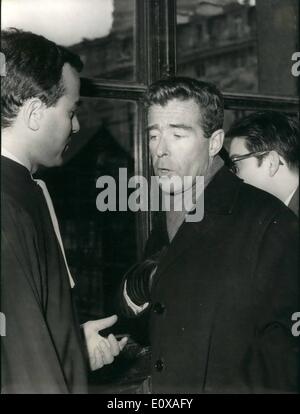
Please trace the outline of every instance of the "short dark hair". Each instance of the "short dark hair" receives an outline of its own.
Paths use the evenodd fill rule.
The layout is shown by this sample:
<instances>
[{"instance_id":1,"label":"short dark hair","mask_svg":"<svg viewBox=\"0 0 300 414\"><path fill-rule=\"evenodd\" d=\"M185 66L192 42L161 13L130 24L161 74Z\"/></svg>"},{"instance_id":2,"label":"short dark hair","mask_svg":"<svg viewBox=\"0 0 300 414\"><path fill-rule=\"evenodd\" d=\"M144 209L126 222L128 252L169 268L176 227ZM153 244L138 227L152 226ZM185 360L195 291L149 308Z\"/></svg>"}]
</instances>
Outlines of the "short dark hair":
<instances>
[{"instance_id":1,"label":"short dark hair","mask_svg":"<svg viewBox=\"0 0 300 414\"><path fill-rule=\"evenodd\" d=\"M17 115L20 108L26 100L37 96L47 107L55 105L58 100L64 93L64 86L62 80L62 69L65 63L69 63L73 67L79 72L82 70L83 65L80 58L63 47L58 45L42 36L29 32L16 29L1 31L1 52L5 55L6 75L1 77L1 122L2 128L10 126Z\"/></svg>"},{"instance_id":2,"label":"short dark hair","mask_svg":"<svg viewBox=\"0 0 300 414\"><path fill-rule=\"evenodd\" d=\"M259 151L269 151L274 150L285 159L290 169L299 168L299 122L291 117L281 112L273 111L259 111L251 114L239 120L232 125L226 135L227 138L231 139L239 137L244 138L246 147L250 152ZM263 159L258 158L259 166Z\"/></svg>"},{"instance_id":3,"label":"short dark hair","mask_svg":"<svg viewBox=\"0 0 300 414\"><path fill-rule=\"evenodd\" d=\"M148 89L145 95L145 103L147 107L156 104L163 106L167 104L170 100L177 99L184 101L192 98L199 106L201 118L201 125L206 138L209 138L213 132L223 127L224 113L224 108L223 97L221 93L214 84L186 77L171 77L173 78L163 79L153 83Z\"/></svg>"}]
</instances>

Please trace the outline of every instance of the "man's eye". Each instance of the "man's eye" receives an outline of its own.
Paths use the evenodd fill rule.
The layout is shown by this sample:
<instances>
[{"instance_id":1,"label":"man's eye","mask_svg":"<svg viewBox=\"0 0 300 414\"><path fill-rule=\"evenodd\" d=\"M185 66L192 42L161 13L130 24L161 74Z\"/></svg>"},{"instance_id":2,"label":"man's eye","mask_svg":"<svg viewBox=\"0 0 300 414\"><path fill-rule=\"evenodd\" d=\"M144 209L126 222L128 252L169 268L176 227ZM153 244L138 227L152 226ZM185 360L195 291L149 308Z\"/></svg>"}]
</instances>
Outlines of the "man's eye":
<instances>
[{"instance_id":1,"label":"man's eye","mask_svg":"<svg viewBox=\"0 0 300 414\"><path fill-rule=\"evenodd\" d=\"M185 135L177 133L175 133L174 136L176 138L184 138Z\"/></svg>"},{"instance_id":2,"label":"man's eye","mask_svg":"<svg viewBox=\"0 0 300 414\"><path fill-rule=\"evenodd\" d=\"M155 135L151 134L150 136L149 134L149 139L152 140L154 140L158 138L158 135Z\"/></svg>"},{"instance_id":3,"label":"man's eye","mask_svg":"<svg viewBox=\"0 0 300 414\"><path fill-rule=\"evenodd\" d=\"M73 112L70 112L70 118L72 119L75 115L75 111L71 111Z\"/></svg>"}]
</instances>

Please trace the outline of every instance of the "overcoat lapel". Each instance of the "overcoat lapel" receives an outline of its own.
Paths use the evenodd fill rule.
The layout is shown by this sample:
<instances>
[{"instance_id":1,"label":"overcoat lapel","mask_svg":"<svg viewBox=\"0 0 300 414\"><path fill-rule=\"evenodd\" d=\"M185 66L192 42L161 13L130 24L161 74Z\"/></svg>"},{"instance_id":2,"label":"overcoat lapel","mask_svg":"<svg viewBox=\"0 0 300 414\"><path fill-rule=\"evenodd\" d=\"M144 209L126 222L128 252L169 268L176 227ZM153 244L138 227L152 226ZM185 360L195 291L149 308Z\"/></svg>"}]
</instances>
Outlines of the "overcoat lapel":
<instances>
[{"instance_id":1,"label":"overcoat lapel","mask_svg":"<svg viewBox=\"0 0 300 414\"><path fill-rule=\"evenodd\" d=\"M175 261L189 249L190 249L197 238L197 246L201 245L201 241L208 249L213 243L214 237L213 238L215 223L215 216L231 214L241 185L242 181L228 171L224 166L216 175L205 191L204 210L204 215L202 220L197 222L190 222L184 221L180 227L161 260L156 273L156 277L160 278L173 262ZM222 191L215 191L218 187ZM208 233L209 237L206 237Z\"/></svg>"}]
</instances>

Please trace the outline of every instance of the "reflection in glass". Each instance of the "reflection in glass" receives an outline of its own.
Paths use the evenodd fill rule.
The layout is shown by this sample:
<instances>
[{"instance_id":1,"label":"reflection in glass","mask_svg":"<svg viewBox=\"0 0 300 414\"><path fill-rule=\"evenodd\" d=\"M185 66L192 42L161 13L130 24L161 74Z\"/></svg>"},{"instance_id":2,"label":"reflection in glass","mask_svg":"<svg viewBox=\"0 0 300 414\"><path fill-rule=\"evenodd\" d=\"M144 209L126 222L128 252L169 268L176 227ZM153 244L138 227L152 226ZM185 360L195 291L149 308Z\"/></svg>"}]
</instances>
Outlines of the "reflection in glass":
<instances>
[{"instance_id":1,"label":"reflection in glass","mask_svg":"<svg viewBox=\"0 0 300 414\"><path fill-rule=\"evenodd\" d=\"M85 65L82 76L87 77L109 78L119 80L135 80L135 52L134 48L135 30L135 0L66 0L62 1L44 0L2 0L1 4L2 18L2 29L14 27L40 34L59 44L66 46L81 56Z\"/></svg>"},{"instance_id":2,"label":"reflection in glass","mask_svg":"<svg viewBox=\"0 0 300 414\"><path fill-rule=\"evenodd\" d=\"M299 25L297 19L298 14L297 1L291 0L281 0L277 1L265 0L177 0L177 42L178 74L215 82L221 90L226 92L257 93L276 95L297 95L296 81L290 74L290 62L293 52L297 50L298 32Z\"/></svg>"},{"instance_id":3,"label":"reflection in glass","mask_svg":"<svg viewBox=\"0 0 300 414\"><path fill-rule=\"evenodd\" d=\"M254 2L241 2L237 0L217 0L209 2L190 0L177 0L178 73L202 79L216 83L222 91L231 91L258 92L257 72L256 29L255 6Z\"/></svg>"},{"instance_id":4,"label":"reflection in glass","mask_svg":"<svg viewBox=\"0 0 300 414\"><path fill-rule=\"evenodd\" d=\"M89 78L104 78L122 80L136 80L135 69L136 65L135 60L135 46L134 42L135 36L135 0L114 0L113 5L114 6L112 27L107 35L93 40L86 39L72 46L71 50L80 55L85 65L82 76ZM89 11L93 14L93 9Z\"/></svg>"}]
</instances>

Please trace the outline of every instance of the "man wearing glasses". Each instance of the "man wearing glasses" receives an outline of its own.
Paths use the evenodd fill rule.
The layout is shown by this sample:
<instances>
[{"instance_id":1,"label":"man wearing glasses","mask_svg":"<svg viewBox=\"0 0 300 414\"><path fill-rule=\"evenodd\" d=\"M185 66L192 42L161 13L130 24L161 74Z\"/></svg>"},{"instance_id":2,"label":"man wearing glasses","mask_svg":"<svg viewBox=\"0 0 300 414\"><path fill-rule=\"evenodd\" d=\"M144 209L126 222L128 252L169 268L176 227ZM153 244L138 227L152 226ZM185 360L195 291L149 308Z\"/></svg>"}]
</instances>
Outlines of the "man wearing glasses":
<instances>
[{"instance_id":1,"label":"man wearing glasses","mask_svg":"<svg viewBox=\"0 0 300 414\"><path fill-rule=\"evenodd\" d=\"M252 114L240 120L233 124L227 134L227 137L231 139L230 148L230 157L233 164L234 172L247 183L266 191L278 198L288 206L298 216L299 210L299 123L282 113L271 111L265 111Z\"/></svg>"}]
</instances>

